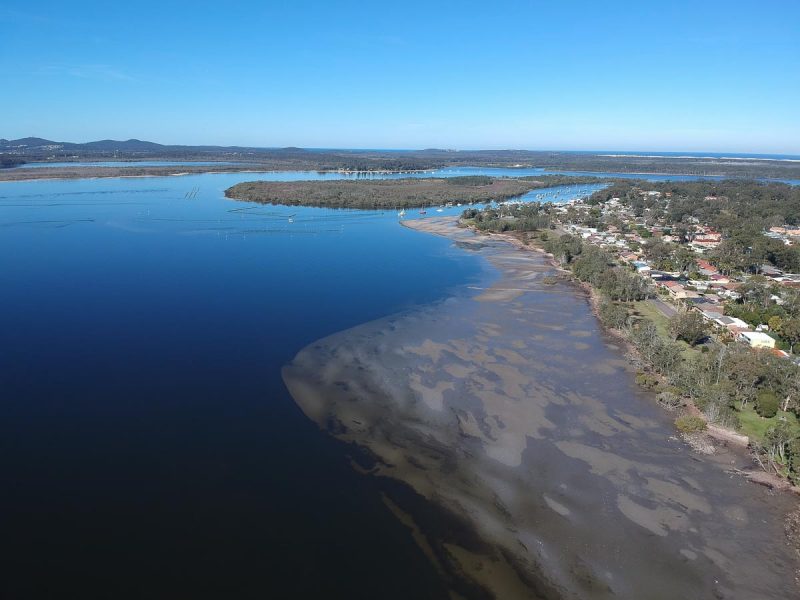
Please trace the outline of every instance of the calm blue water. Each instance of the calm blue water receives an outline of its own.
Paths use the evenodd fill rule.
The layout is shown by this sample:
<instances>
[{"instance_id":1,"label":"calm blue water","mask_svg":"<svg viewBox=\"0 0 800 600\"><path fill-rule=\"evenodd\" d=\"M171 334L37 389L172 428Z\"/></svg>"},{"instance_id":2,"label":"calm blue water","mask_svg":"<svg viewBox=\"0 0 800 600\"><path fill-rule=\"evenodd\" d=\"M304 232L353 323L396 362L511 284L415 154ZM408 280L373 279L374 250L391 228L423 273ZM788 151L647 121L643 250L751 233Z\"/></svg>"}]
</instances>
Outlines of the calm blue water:
<instances>
[{"instance_id":1,"label":"calm blue water","mask_svg":"<svg viewBox=\"0 0 800 600\"><path fill-rule=\"evenodd\" d=\"M301 347L322 336L386 314L443 297L454 285L485 277L477 263L443 239L401 228L394 212L367 212L258 206L225 199L221 191L250 174L144 179L45 181L0 184L0 239L2 306L0 313L0 465L5 483L2 495L2 543L12 558L0 587L5 597L41 597L49 589L59 590L57 598L110 589L104 597L263 597L278 590L296 597L374 597L375 589L394 598L435 597L442 585L404 530L351 469L343 451L300 414L283 387L279 370ZM183 199L193 186L201 188L196 200Z\"/></svg>"},{"instance_id":2,"label":"calm blue water","mask_svg":"<svg viewBox=\"0 0 800 600\"><path fill-rule=\"evenodd\" d=\"M351 469L345 450L300 414L281 383L280 368L302 347L323 336L393 312L446 297L462 285L493 277L480 263L445 240L399 227L394 211L356 211L264 206L225 199L222 190L242 180L333 178L313 173L242 173L155 178L15 182L0 184L0 467L5 485L0 498L0 541L6 554L0 597L261 598L265 597L434 598L443 594L439 578L396 519L389 514L372 488ZM591 186L572 186L550 191L553 199L566 200ZM497 170L448 169L441 175L497 174ZM455 207L428 215L457 214L464 208ZM195 199L184 199L193 188L200 189Z\"/></svg>"}]
</instances>

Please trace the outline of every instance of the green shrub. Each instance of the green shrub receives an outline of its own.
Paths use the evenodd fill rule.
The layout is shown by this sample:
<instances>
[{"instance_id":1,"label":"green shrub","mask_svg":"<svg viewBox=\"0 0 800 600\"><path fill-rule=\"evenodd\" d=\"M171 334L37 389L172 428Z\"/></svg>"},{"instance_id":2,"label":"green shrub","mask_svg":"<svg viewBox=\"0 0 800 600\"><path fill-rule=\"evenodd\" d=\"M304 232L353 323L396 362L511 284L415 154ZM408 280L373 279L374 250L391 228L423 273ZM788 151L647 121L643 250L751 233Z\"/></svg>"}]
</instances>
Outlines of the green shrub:
<instances>
[{"instance_id":1,"label":"green shrub","mask_svg":"<svg viewBox=\"0 0 800 600\"><path fill-rule=\"evenodd\" d=\"M656 376L646 373L642 371L638 371L635 377L635 382L640 386L646 389L651 390L655 389L659 384L659 380Z\"/></svg>"},{"instance_id":2,"label":"green shrub","mask_svg":"<svg viewBox=\"0 0 800 600\"><path fill-rule=\"evenodd\" d=\"M705 420L696 416L687 414L679 417L675 420L675 425L680 432L688 434L700 433L707 429L707 424Z\"/></svg>"},{"instance_id":3,"label":"green shrub","mask_svg":"<svg viewBox=\"0 0 800 600\"><path fill-rule=\"evenodd\" d=\"M779 401L774 392L765 390L758 393L755 408L760 417L769 418L774 417L777 413L779 406Z\"/></svg>"},{"instance_id":4,"label":"green shrub","mask_svg":"<svg viewBox=\"0 0 800 600\"><path fill-rule=\"evenodd\" d=\"M658 394L657 399L658 403L669 410L673 410L680 406L681 402L681 398L673 392L669 391L664 391Z\"/></svg>"},{"instance_id":5,"label":"green shrub","mask_svg":"<svg viewBox=\"0 0 800 600\"><path fill-rule=\"evenodd\" d=\"M599 307L599 315L602 322L607 326L615 328L620 328L625 325L628 318L628 311L625 307L607 300L601 303Z\"/></svg>"}]
</instances>

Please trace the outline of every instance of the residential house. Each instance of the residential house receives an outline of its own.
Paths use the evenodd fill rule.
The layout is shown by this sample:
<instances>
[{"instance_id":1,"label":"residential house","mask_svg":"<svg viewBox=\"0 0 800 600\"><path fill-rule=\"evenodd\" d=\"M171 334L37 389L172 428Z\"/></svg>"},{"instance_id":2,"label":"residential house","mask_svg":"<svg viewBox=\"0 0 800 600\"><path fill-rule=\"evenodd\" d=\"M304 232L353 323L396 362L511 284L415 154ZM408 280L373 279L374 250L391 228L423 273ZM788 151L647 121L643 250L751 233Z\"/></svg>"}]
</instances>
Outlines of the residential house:
<instances>
[{"instance_id":1,"label":"residential house","mask_svg":"<svg viewBox=\"0 0 800 600\"><path fill-rule=\"evenodd\" d=\"M721 238L718 233L715 235L708 235L698 236L692 239L690 246L702 252L715 248L721 243Z\"/></svg>"},{"instance_id":2,"label":"residential house","mask_svg":"<svg viewBox=\"0 0 800 600\"><path fill-rule=\"evenodd\" d=\"M738 340L747 343L751 348L772 349L775 345L775 339L763 332L749 331L742 331L737 337Z\"/></svg>"},{"instance_id":3,"label":"residential house","mask_svg":"<svg viewBox=\"0 0 800 600\"><path fill-rule=\"evenodd\" d=\"M748 324L740 319L728 316L723 316L715 320L715 323L725 328L733 334L736 335L742 332L751 330Z\"/></svg>"},{"instance_id":4,"label":"residential house","mask_svg":"<svg viewBox=\"0 0 800 600\"><path fill-rule=\"evenodd\" d=\"M768 277L777 277L781 276L784 272L771 265L765 264L760 266L760 270L762 274Z\"/></svg>"},{"instance_id":5,"label":"residential house","mask_svg":"<svg viewBox=\"0 0 800 600\"><path fill-rule=\"evenodd\" d=\"M701 259L697 259L696 263L698 267L698 272L710 278L713 275L719 275L718 269L708 261Z\"/></svg>"},{"instance_id":6,"label":"residential house","mask_svg":"<svg viewBox=\"0 0 800 600\"><path fill-rule=\"evenodd\" d=\"M682 299L695 298L700 297L698 293L687 289L680 283L676 281L668 281L663 284L669 292L672 297L676 299Z\"/></svg>"},{"instance_id":7,"label":"residential house","mask_svg":"<svg viewBox=\"0 0 800 600\"><path fill-rule=\"evenodd\" d=\"M700 310L701 316L707 321L717 324L717 321L723 317L722 309L715 310L711 308L704 308Z\"/></svg>"}]
</instances>

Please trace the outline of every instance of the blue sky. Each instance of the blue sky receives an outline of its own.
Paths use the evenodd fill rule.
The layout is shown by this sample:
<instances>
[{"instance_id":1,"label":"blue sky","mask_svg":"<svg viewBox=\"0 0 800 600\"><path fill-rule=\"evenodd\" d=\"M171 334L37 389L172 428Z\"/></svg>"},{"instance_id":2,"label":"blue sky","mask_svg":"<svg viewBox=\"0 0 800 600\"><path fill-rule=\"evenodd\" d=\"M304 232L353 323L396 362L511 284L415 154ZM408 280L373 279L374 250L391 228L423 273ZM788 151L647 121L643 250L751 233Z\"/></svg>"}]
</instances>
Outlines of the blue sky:
<instances>
[{"instance_id":1,"label":"blue sky","mask_svg":"<svg viewBox=\"0 0 800 600\"><path fill-rule=\"evenodd\" d=\"M0 10L0 137L13 138L32 135L67 141L139 138L166 143L325 147L596 149L800 153L800 1L650 1L448 2L407 0L401 3L351 2L72 2L3 0Z\"/></svg>"}]
</instances>

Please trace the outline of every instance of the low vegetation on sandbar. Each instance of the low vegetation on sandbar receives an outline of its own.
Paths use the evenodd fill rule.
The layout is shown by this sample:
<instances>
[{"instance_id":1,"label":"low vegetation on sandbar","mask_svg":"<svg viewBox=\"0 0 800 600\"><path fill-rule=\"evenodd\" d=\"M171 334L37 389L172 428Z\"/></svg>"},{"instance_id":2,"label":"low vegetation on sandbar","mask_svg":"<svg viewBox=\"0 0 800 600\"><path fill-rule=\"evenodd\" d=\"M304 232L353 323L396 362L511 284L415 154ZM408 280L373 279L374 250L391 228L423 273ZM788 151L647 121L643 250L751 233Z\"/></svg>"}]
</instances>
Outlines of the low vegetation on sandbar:
<instances>
[{"instance_id":1,"label":"low vegetation on sandbar","mask_svg":"<svg viewBox=\"0 0 800 600\"><path fill-rule=\"evenodd\" d=\"M295 205L321 207L367 209L390 208L408 208L456 203L485 203L510 199L524 194L532 190L561 184L584 183L595 178L575 178L556 176L546 176L535 178L496 178L485 176L464 176L447 178L408 178L388 180L363 179L349 180L296 181L292 182L260 181L240 183L226 190L225 195L230 198L267 204Z\"/></svg>"}]
</instances>

